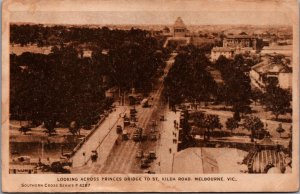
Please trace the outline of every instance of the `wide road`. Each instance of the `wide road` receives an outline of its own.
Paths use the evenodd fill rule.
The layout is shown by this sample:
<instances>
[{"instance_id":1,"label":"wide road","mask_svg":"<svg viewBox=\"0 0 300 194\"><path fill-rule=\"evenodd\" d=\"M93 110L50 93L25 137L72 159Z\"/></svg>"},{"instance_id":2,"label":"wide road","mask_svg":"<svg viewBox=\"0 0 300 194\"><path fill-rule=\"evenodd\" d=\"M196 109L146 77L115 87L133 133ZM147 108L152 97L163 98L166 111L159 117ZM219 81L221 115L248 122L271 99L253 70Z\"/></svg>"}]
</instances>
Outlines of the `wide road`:
<instances>
[{"instance_id":1,"label":"wide road","mask_svg":"<svg viewBox=\"0 0 300 194\"><path fill-rule=\"evenodd\" d=\"M71 159L72 159L73 163L74 172L77 172L75 168L81 167L88 168L88 167L91 162L90 157L92 153L93 150L97 150L100 156L101 155L105 155L106 150L108 149L106 145L106 149L100 149L104 146L100 146L104 143L108 141L113 141L118 137L115 137L115 134L113 130L117 124L122 119L118 116L126 111L126 107L118 106L114 112L110 113L109 117L106 118L103 123L98 126L94 133L90 136L80 148L74 155Z\"/></svg>"},{"instance_id":2,"label":"wide road","mask_svg":"<svg viewBox=\"0 0 300 194\"><path fill-rule=\"evenodd\" d=\"M118 144L114 146L104 165L105 166L99 166L99 168L93 168L92 173L111 174L111 173L115 174L118 173L122 174L129 173L141 173L142 171L140 168L140 161L136 157L136 153L138 149L142 149L145 151L151 149L155 150L156 142L148 140L141 143L140 142L136 142L131 139L133 133L135 129L132 127L128 127L127 130L129 134L129 140L123 142L120 137L118 140ZM158 121L160 112L162 111L166 105L165 103L162 103L162 92L164 87L163 82L164 77L167 75L174 62L175 54L173 54L167 62L166 67L162 76L158 81L157 87L150 93L150 99L152 99L149 103L151 106L147 108L142 108L140 105L136 106L138 119L137 126L142 127L145 131L146 134L150 135L150 125L152 124L152 120ZM158 132L155 133L158 135Z\"/></svg>"}]
</instances>

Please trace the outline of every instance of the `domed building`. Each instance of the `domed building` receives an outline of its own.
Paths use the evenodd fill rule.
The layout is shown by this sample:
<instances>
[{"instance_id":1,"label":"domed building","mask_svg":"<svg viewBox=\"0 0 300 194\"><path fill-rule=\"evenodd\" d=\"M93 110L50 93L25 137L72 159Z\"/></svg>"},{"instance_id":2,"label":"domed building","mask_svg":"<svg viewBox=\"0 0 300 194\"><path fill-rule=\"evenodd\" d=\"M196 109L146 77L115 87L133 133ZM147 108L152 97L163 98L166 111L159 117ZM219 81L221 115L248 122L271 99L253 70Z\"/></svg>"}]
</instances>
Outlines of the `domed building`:
<instances>
[{"instance_id":1,"label":"domed building","mask_svg":"<svg viewBox=\"0 0 300 194\"><path fill-rule=\"evenodd\" d=\"M174 32L173 36L176 37L185 37L187 32L187 30L186 26L181 18L182 17L178 17L175 22L173 26L173 32Z\"/></svg>"},{"instance_id":2,"label":"domed building","mask_svg":"<svg viewBox=\"0 0 300 194\"><path fill-rule=\"evenodd\" d=\"M271 137L265 137L265 138L256 144L254 149L250 151L248 155L244 159L243 163L247 165L249 174L250 173L288 173L287 168L288 170L291 166L291 161L287 155L281 150L283 150L281 146L279 145L274 143L270 138Z\"/></svg>"}]
</instances>

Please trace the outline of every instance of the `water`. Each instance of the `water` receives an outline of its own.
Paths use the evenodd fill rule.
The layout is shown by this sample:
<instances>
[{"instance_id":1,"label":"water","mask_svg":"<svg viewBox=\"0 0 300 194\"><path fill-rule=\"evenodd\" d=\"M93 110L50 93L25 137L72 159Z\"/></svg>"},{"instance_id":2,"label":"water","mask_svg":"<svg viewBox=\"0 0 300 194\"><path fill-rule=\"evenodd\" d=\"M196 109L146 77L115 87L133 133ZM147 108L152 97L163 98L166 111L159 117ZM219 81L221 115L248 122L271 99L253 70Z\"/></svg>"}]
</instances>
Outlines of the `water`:
<instances>
[{"instance_id":1,"label":"water","mask_svg":"<svg viewBox=\"0 0 300 194\"><path fill-rule=\"evenodd\" d=\"M42 157L42 153L43 154L43 158L48 158L46 157L53 158L60 158L62 150L63 147L63 153L70 152L71 152L78 142L64 143L49 143L51 144L44 143L43 146L41 142L10 142L10 157L25 156L29 156L32 158L37 158Z\"/></svg>"}]
</instances>

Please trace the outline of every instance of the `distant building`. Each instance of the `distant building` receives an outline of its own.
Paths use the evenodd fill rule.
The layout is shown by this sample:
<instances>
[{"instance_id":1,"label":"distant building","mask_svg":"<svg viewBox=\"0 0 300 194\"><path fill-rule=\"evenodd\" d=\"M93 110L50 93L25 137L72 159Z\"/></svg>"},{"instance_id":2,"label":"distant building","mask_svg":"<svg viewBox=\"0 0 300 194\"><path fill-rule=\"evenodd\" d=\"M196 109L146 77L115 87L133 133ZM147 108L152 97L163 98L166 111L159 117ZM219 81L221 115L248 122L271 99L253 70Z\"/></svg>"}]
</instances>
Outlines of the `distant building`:
<instances>
[{"instance_id":1,"label":"distant building","mask_svg":"<svg viewBox=\"0 0 300 194\"><path fill-rule=\"evenodd\" d=\"M167 39L165 42L163 47L167 47L169 46L177 48L178 47L185 46L191 43L191 37L188 37L188 31L186 25L185 25L180 17L178 17L173 26L173 36L171 37L167 37ZM166 30L167 32L167 29Z\"/></svg>"},{"instance_id":2,"label":"distant building","mask_svg":"<svg viewBox=\"0 0 300 194\"><path fill-rule=\"evenodd\" d=\"M261 89L264 90L267 85L271 82L273 82L277 83L280 88L291 90L292 88L292 68L286 65L279 63L280 64L274 63L272 63L268 58L263 61L263 62L259 63L251 68L250 75L250 77L252 84Z\"/></svg>"},{"instance_id":3,"label":"distant building","mask_svg":"<svg viewBox=\"0 0 300 194\"><path fill-rule=\"evenodd\" d=\"M163 35L166 36L172 36L172 33L169 27L165 26L162 31L163 31Z\"/></svg>"},{"instance_id":4,"label":"distant building","mask_svg":"<svg viewBox=\"0 0 300 194\"><path fill-rule=\"evenodd\" d=\"M92 56L92 51L90 50L81 50L80 52L79 50L78 57L81 58L91 58Z\"/></svg>"},{"instance_id":5,"label":"distant building","mask_svg":"<svg viewBox=\"0 0 300 194\"><path fill-rule=\"evenodd\" d=\"M178 17L173 26L173 36L176 37L185 37L187 33L187 29L186 26L181 18L182 17Z\"/></svg>"},{"instance_id":6,"label":"distant building","mask_svg":"<svg viewBox=\"0 0 300 194\"><path fill-rule=\"evenodd\" d=\"M217 59L221 56L227 57L225 58L231 59L233 58L235 53L235 49L231 48L223 47L214 47L211 51L211 61L214 61L219 60Z\"/></svg>"},{"instance_id":7,"label":"distant building","mask_svg":"<svg viewBox=\"0 0 300 194\"><path fill-rule=\"evenodd\" d=\"M256 38L248 35L242 34L244 35L237 35L229 36L225 38L224 37L223 43L223 47L238 48L242 48L249 47L253 49L254 50L256 50Z\"/></svg>"},{"instance_id":8,"label":"distant building","mask_svg":"<svg viewBox=\"0 0 300 194\"><path fill-rule=\"evenodd\" d=\"M234 56L238 54L251 53L255 53L256 51L257 41L255 37L247 35L244 32L243 34L237 35L231 35L223 39L223 47L214 47L211 51L211 61L216 61L221 55L224 56L229 59L234 57Z\"/></svg>"},{"instance_id":9,"label":"distant building","mask_svg":"<svg viewBox=\"0 0 300 194\"><path fill-rule=\"evenodd\" d=\"M261 55L277 55L279 54L287 56L292 56L292 45L281 45L283 46L275 45L270 45L272 46L267 46L263 47L263 49L261 51Z\"/></svg>"},{"instance_id":10,"label":"distant building","mask_svg":"<svg viewBox=\"0 0 300 194\"><path fill-rule=\"evenodd\" d=\"M276 143L272 141L269 137L265 137L265 138L257 142L257 149L259 150L253 150L249 152L249 153L243 162L243 163L247 165L249 173L269 173L267 174L274 173L278 174L285 173L290 173L289 168L291 171L291 160L281 149L279 145L276 145Z\"/></svg>"},{"instance_id":11,"label":"distant building","mask_svg":"<svg viewBox=\"0 0 300 194\"><path fill-rule=\"evenodd\" d=\"M234 148L219 148L197 147L191 147L193 148L188 148L174 154L173 173L182 174L201 174L232 173L236 174L241 172L242 166L238 163L242 162L247 153L246 151L241 150Z\"/></svg>"},{"instance_id":12,"label":"distant building","mask_svg":"<svg viewBox=\"0 0 300 194\"><path fill-rule=\"evenodd\" d=\"M36 44L29 44L25 46L21 46L20 44L10 44L10 54L15 54L19 56L20 55L26 52L36 53L41 54L47 55L51 53L52 46L45 46L41 47Z\"/></svg>"}]
</instances>

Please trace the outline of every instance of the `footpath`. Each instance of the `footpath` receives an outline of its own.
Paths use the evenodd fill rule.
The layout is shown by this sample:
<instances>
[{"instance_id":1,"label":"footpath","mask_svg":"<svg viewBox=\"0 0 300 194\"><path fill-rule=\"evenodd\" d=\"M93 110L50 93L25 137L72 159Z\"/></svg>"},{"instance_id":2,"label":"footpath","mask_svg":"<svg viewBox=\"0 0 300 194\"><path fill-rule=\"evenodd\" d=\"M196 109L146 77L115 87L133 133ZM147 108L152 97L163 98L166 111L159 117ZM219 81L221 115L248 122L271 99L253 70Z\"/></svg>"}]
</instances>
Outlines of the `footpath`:
<instances>
[{"instance_id":1,"label":"footpath","mask_svg":"<svg viewBox=\"0 0 300 194\"><path fill-rule=\"evenodd\" d=\"M81 172L81 167L88 168L92 165L91 157L92 151L95 150L98 152L98 161L100 160L105 162L109 154L109 153L118 137L115 129L117 125L122 123L122 118L119 116L126 111L126 107L121 106L116 108L116 111L110 113L108 117L96 128L92 135L87 138L81 146L74 154L71 159L73 163L72 165L73 171Z\"/></svg>"},{"instance_id":2,"label":"footpath","mask_svg":"<svg viewBox=\"0 0 300 194\"><path fill-rule=\"evenodd\" d=\"M179 124L180 111L174 112L172 112L168 110L166 110L164 115L165 117L165 121L160 122L160 125L158 126L161 130L160 136L156 150L157 156L156 164L154 167L153 171L158 174L171 174L172 172L173 163L174 159L174 155L177 151L178 143L179 130L174 125L174 119Z\"/></svg>"}]
</instances>

